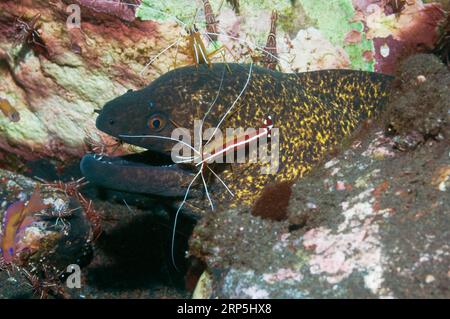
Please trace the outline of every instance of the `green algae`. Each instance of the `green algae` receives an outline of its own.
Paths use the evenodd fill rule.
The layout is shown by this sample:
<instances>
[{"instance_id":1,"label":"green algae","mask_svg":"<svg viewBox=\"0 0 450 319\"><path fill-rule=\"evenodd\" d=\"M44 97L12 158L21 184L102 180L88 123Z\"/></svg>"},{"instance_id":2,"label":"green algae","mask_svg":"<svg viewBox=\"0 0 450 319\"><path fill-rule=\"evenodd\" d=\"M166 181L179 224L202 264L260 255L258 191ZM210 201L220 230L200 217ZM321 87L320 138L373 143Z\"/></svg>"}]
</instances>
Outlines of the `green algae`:
<instances>
[{"instance_id":1,"label":"green algae","mask_svg":"<svg viewBox=\"0 0 450 319\"><path fill-rule=\"evenodd\" d=\"M192 1L186 0L182 0L170 2L148 0L144 0L136 11L136 16L142 20L153 20L161 22L172 21L181 21L182 23L189 24L193 22L196 12L196 8L198 7L198 3Z\"/></svg>"},{"instance_id":2,"label":"green algae","mask_svg":"<svg viewBox=\"0 0 450 319\"><path fill-rule=\"evenodd\" d=\"M358 69L370 71L374 71L374 62L368 62L364 60L363 55L364 51L374 51L374 46L372 41L366 39L363 31L365 26L360 22L350 22L354 17L355 11L351 0L338 0L328 1L306 0L300 0L306 14L312 19L317 20L317 27L328 40L333 44L337 46L343 47L349 56L353 69ZM356 30L362 33L362 39L361 43L349 45L345 44L344 40L347 33L352 30Z\"/></svg>"},{"instance_id":3,"label":"green algae","mask_svg":"<svg viewBox=\"0 0 450 319\"><path fill-rule=\"evenodd\" d=\"M280 13L279 28L281 32L285 32L293 36L301 29L305 29L309 27L315 27L334 45L343 48L349 56L352 68L362 70L373 71L375 62L364 60L363 54L367 51L374 51L373 41L365 39L364 26L361 22L351 22L355 14L354 8L351 0L334 0L330 1L300 0L294 4L289 0L282 0L274 2L269 0L250 0L241 3L241 15L248 19L257 21L260 16L275 9ZM144 0L136 13L137 17L143 20L155 20L160 22L180 20L187 25L193 22L197 11L202 8L197 3L187 0L182 0L174 2L170 2ZM362 33L362 42L353 44L345 44L345 37L352 29ZM258 43L264 40L266 34L252 34ZM219 10L220 1L211 1L214 10ZM201 20L197 17L196 21Z\"/></svg>"}]
</instances>

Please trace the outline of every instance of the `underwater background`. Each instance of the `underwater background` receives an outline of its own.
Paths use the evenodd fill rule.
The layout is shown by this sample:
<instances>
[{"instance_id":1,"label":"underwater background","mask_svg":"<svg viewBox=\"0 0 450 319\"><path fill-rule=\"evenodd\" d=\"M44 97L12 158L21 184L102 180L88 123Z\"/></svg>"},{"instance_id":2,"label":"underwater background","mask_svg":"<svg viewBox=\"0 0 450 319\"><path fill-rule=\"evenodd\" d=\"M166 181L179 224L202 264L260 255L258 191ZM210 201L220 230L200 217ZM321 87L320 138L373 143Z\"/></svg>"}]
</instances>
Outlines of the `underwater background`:
<instances>
[{"instance_id":1,"label":"underwater background","mask_svg":"<svg viewBox=\"0 0 450 319\"><path fill-rule=\"evenodd\" d=\"M450 298L450 69L449 1L393 0L209 0L78 1L0 0L0 298L418 298ZM347 83L338 81L345 69L380 73L384 76L359 76L350 87L361 96L385 104L377 116L366 114L351 124L334 119L304 135L290 134L281 155L287 157L289 174L264 184L255 172L216 168L237 195L233 201L220 199L227 191L216 181L210 185L215 209L211 209L200 179L191 200L178 212L187 184L172 178L176 174L166 169L167 159L148 152L129 161L161 168L153 177L162 194L142 191L152 183L138 184L140 175L135 176L137 187L123 179L101 186L105 173L81 171L80 160L90 155L101 159L146 151L144 143L122 142L117 136L100 128L98 118L108 116L107 102L140 90L184 66L190 67L177 84L187 91L203 73L214 70L216 62L247 67L241 77L230 71L229 88L215 98L233 101L248 78L276 74L279 79L293 78L306 96L300 118L292 115L283 124L292 132L302 124L303 115L316 114L326 104L314 99L333 92L331 97L363 105L363 100L344 91ZM290 94L290 83L283 87L264 82L255 94L274 114L295 114L297 101ZM132 106L134 100L124 98L117 121L129 128L140 125ZM188 104L176 105L174 113L181 119L204 117ZM292 74L329 70L330 83L321 72L317 80ZM180 93L169 85L165 95L157 95L158 102ZM302 156L289 151L309 141ZM162 117L148 124L158 132ZM169 185L184 192L169 197ZM241 117L252 116L250 107ZM265 113L258 121L270 119ZM342 127L346 134L337 136ZM256 186L247 191L246 185Z\"/></svg>"}]
</instances>

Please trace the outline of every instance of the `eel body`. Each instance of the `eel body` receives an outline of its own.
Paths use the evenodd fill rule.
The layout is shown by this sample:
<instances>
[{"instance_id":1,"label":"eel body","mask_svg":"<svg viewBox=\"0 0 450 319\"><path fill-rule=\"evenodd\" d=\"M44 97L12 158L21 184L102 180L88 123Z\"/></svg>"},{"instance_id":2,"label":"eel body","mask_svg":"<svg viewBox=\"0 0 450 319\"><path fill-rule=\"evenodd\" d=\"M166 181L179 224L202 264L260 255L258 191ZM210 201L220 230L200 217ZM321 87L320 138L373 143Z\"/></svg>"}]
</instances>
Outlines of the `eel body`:
<instances>
[{"instance_id":1,"label":"eel body","mask_svg":"<svg viewBox=\"0 0 450 319\"><path fill-rule=\"evenodd\" d=\"M380 113L387 103L391 77L383 74L350 70L329 70L292 74L286 74L251 65L233 64L215 64L211 66L187 67L174 70L160 77L141 90L128 92L106 104L96 122L98 129L125 142L146 148L150 151L139 160L129 157L115 158L86 155L82 160L81 169L88 179L103 186L129 192L152 194L174 197L182 197L199 167L173 163L169 158L175 142L148 136L170 137L176 128L186 128L194 137L194 121L205 118L203 129L218 127L225 132L225 128L260 128L265 119L271 118L274 127L278 129L279 157L276 174L261 174L261 167L269 164L257 163L216 164L211 167L236 196L231 197L216 177L208 178L209 191L216 202L225 206L232 206L252 203L266 185L277 181L294 180L305 175L334 147L351 134L363 121ZM200 179L192 186L193 198L202 193L203 184ZM198 202L205 201L204 196L199 196Z\"/></svg>"}]
</instances>

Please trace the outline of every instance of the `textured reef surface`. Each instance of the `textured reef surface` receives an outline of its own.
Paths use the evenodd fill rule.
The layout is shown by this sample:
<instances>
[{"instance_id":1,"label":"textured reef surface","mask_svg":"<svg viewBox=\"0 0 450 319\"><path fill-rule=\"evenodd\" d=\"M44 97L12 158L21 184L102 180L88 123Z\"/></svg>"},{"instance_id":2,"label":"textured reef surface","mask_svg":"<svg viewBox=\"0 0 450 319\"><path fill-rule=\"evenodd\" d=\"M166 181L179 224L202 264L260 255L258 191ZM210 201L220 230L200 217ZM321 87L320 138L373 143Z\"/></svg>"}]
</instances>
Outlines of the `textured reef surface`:
<instances>
[{"instance_id":1,"label":"textured reef surface","mask_svg":"<svg viewBox=\"0 0 450 319\"><path fill-rule=\"evenodd\" d=\"M396 76L386 113L379 119L364 123L353 137L345 141L303 179L271 185L253 205L208 213L199 222L182 215L178 221L174 253L179 271L175 270L171 257L173 216L179 201L113 192L83 184L78 166L81 156L88 152L116 155L137 152L139 148L121 143L96 129L95 119L105 103L133 89L140 89L175 67L195 64L184 29L194 21L200 31L206 28L201 1L181 0L172 1L30 0L2 0L0 4L0 207L0 298L214 298L337 298L450 298L450 144L449 1L309 0L241 0L238 8L211 0L220 27L217 41L205 41L209 53L221 46L225 49L211 57L212 62L259 62L270 26L272 10L278 11L276 39L279 59L278 70L286 73L330 69L349 69L380 72ZM68 289L65 285L68 264L82 265L82 289ZM70 4L81 6L81 27L69 27ZM19 208L31 206L34 193L46 207L23 217ZM8 254L12 247L15 255L12 263ZM12 217L20 220L19 224L11 223Z\"/></svg>"},{"instance_id":2,"label":"textured reef surface","mask_svg":"<svg viewBox=\"0 0 450 319\"><path fill-rule=\"evenodd\" d=\"M0 145L2 149L29 159L43 156L61 160L80 156L93 147L85 141L112 142L94 130L95 110L100 109L106 102L130 89L140 88L168 70L174 62L175 47L164 54L141 76L141 72L150 59L179 39L183 28L172 18L147 8L155 8L180 17L187 23L193 20L197 6L191 1L132 2L133 6L99 1L74 1L82 6L81 28L68 28L66 24L68 16L67 7L70 1L3 1L0 5L0 74L3 80L0 84L1 98L7 99L20 112L21 120L14 124L0 114ZM294 8L289 0L282 0L274 7L272 1L243 1L239 16L227 5L217 12L221 30L237 39L221 36L218 40L229 48L225 57L227 61L250 61L248 50L256 51L253 44L264 45L270 23L270 11L277 8L280 12L277 41L282 71L303 71L332 68L351 68L392 73L395 62L398 58L415 51L432 47L439 35L439 26L445 16L440 5L414 1L398 14L393 14L387 6L381 7L374 1L320 1L310 0L294 1ZM18 17L27 23L40 14L36 26L43 44L29 43L15 27ZM176 64L191 63L187 54L180 48ZM223 62L223 57L219 55L215 59ZM180 47L185 44L185 40L181 39Z\"/></svg>"},{"instance_id":3,"label":"textured reef surface","mask_svg":"<svg viewBox=\"0 0 450 319\"><path fill-rule=\"evenodd\" d=\"M194 297L255 298L373 298L448 298L450 279L450 203L449 199L450 175L450 129L449 125L450 73L434 56L419 55L410 58L403 63L398 74L397 93L390 99L390 110L384 120L395 127L395 133L386 135L384 128L376 125L363 129L336 157L331 157L310 175L292 184L290 200L282 218L275 212L264 219L254 217L248 209L233 210L207 215L196 227L190 241L190 254L205 262L208 270L202 276ZM286 192L285 187L281 185L265 200L267 205L281 197L277 192ZM423 107L425 101L431 106L418 117L413 115ZM426 77L424 82L417 82L417 77Z\"/></svg>"}]
</instances>

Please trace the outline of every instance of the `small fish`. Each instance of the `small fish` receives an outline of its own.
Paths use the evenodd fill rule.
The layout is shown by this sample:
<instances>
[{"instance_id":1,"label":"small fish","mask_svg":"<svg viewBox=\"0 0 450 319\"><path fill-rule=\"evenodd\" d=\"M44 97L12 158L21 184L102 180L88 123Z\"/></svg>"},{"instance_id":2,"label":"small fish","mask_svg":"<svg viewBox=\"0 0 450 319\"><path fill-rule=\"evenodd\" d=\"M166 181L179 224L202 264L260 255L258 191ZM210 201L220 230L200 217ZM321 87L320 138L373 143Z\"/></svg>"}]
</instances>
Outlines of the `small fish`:
<instances>
[{"instance_id":1,"label":"small fish","mask_svg":"<svg viewBox=\"0 0 450 319\"><path fill-rule=\"evenodd\" d=\"M33 214L40 211L48 207L48 205L43 204L39 188L36 188L27 204L22 201L15 202L7 208L2 225L3 233L1 239L1 249L3 258L5 263L11 263L15 257L17 240L19 236L27 226L29 226L33 221L32 213Z\"/></svg>"},{"instance_id":2,"label":"small fish","mask_svg":"<svg viewBox=\"0 0 450 319\"><path fill-rule=\"evenodd\" d=\"M20 119L20 115L18 111L11 105L7 99L0 98L0 109L5 116L8 117L11 122L18 122Z\"/></svg>"}]
</instances>

